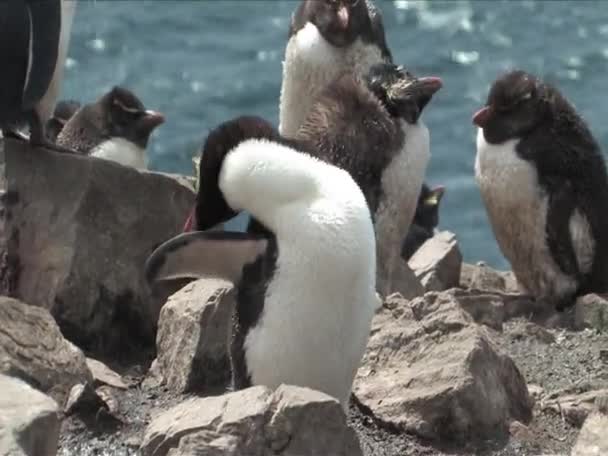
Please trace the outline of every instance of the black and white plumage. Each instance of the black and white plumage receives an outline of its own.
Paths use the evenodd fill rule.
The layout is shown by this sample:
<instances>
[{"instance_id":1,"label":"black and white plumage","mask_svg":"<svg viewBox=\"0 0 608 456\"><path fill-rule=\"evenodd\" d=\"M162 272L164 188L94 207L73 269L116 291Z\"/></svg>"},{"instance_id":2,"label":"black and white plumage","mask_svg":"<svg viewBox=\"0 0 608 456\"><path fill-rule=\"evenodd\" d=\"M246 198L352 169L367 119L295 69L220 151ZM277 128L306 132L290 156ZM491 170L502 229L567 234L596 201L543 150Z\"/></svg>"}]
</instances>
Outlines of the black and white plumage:
<instances>
[{"instance_id":1,"label":"black and white plumage","mask_svg":"<svg viewBox=\"0 0 608 456\"><path fill-rule=\"evenodd\" d=\"M77 2L73 0L6 0L0 3L0 60L2 64L0 75L0 126L5 135L11 134L24 137L14 129L25 123L29 124L31 144L38 146L42 145L64 152L72 152L54 145L48 140L45 134L46 123L51 116L60 90L69 43L72 22Z\"/></svg>"},{"instance_id":2,"label":"black and white plumage","mask_svg":"<svg viewBox=\"0 0 608 456\"><path fill-rule=\"evenodd\" d=\"M432 238L439 223L439 206L446 189L442 186L435 187L431 189L426 183L423 183L420 193L414 217L402 246L401 255L407 261L428 239Z\"/></svg>"},{"instance_id":3,"label":"black and white plumage","mask_svg":"<svg viewBox=\"0 0 608 456\"><path fill-rule=\"evenodd\" d=\"M284 137L293 138L305 119L318 94L337 77L346 71L358 76L365 75L374 64L392 62L392 57L387 45L381 14L371 0L302 0L292 16L283 65L283 75L280 100L279 117L279 131Z\"/></svg>"},{"instance_id":4,"label":"black and white plumage","mask_svg":"<svg viewBox=\"0 0 608 456\"><path fill-rule=\"evenodd\" d=\"M160 246L148 259L145 270L148 280L214 276L232 281L238 290L231 345L231 360L234 388L239 389L254 385L264 385L274 388L283 383L313 388L335 397L347 408L353 380L366 346L374 311L380 304L375 292L375 247L373 227L368 206L360 189L347 172L317 159L281 138L276 130L264 120L253 117L241 117L220 125L207 138L200 163L200 184L193 223L196 230L205 230L245 210L253 215L246 233L194 231L182 234Z\"/></svg>"},{"instance_id":5,"label":"black and white plumage","mask_svg":"<svg viewBox=\"0 0 608 456\"><path fill-rule=\"evenodd\" d=\"M573 303L575 297L583 293L608 291L608 176L600 148L589 129L574 108L556 88L523 71L510 71L497 79L491 87L486 106L474 114L473 121L479 128L477 138L476 177L498 245L509 261L521 287L544 305L553 305L560 311Z\"/></svg>"},{"instance_id":6,"label":"black and white plumage","mask_svg":"<svg viewBox=\"0 0 608 456\"><path fill-rule=\"evenodd\" d=\"M159 112L147 110L139 98L125 87L116 86L94 102L83 106L71 117L62 129L56 140L59 145L72 148L79 153L117 162L123 165L143 169L147 169L147 158L146 149L150 136L155 129L164 122L164 116Z\"/></svg>"}]
</instances>

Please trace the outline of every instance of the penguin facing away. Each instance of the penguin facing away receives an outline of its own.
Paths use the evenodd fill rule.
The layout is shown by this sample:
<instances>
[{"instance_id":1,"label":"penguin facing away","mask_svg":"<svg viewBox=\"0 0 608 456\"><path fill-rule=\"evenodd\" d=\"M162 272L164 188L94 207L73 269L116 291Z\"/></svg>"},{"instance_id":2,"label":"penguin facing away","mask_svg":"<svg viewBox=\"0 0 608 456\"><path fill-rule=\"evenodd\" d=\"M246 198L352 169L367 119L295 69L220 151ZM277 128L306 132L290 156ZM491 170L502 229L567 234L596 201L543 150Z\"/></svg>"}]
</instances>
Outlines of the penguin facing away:
<instances>
[{"instance_id":1,"label":"penguin facing away","mask_svg":"<svg viewBox=\"0 0 608 456\"><path fill-rule=\"evenodd\" d=\"M439 205L445 192L445 187L439 186L431 189L426 183L423 183L418 200L414 218L402 246L401 256L407 261L420 247L425 241L433 237L436 228L439 222Z\"/></svg>"},{"instance_id":2,"label":"penguin facing away","mask_svg":"<svg viewBox=\"0 0 608 456\"><path fill-rule=\"evenodd\" d=\"M4 63L0 78L0 127L5 135L29 140L33 146L43 146L61 152L74 153L71 150L57 146L48 140L45 133L46 124L53 111L61 85L76 2L72 0L6 0L0 3L0 59ZM29 139L16 129L24 123L29 124L30 134Z\"/></svg>"},{"instance_id":3,"label":"penguin facing away","mask_svg":"<svg viewBox=\"0 0 608 456\"><path fill-rule=\"evenodd\" d=\"M55 141L58 135L67 122L78 110L81 106L80 102L73 100L63 100L58 102L51 118L47 121L46 132L50 141Z\"/></svg>"},{"instance_id":4,"label":"penguin facing away","mask_svg":"<svg viewBox=\"0 0 608 456\"><path fill-rule=\"evenodd\" d=\"M116 85L112 90L100 97L96 102L85 105L72 116L61 131L57 138L57 143L62 146L70 147L79 153L117 162L123 165L141 169L147 169L147 158L146 149L150 136L155 129L165 121L162 114L155 111L147 110L139 98L125 88Z\"/></svg>"},{"instance_id":5,"label":"penguin facing away","mask_svg":"<svg viewBox=\"0 0 608 456\"><path fill-rule=\"evenodd\" d=\"M385 296L397 290L401 246L415 213L416 205L430 156L429 132L420 117L424 109L434 95L442 86L441 79L434 77L417 78L406 70L389 63L373 65L364 76L360 77L347 72L327 86L318 96L303 124L296 134L295 141L316 157L347 170L363 191L373 216L377 241L377 284L379 293Z\"/></svg>"},{"instance_id":6,"label":"penguin facing away","mask_svg":"<svg viewBox=\"0 0 608 456\"><path fill-rule=\"evenodd\" d=\"M526 72L515 69L501 76L491 86L486 105L473 116L473 122L479 127L477 136L476 177L494 234L502 252L510 263L520 285L540 303L542 309L553 305L560 311L573 304L577 296L592 292L608 291L608 216L605 209L608 205L608 176L600 148L587 126L575 109L557 89Z\"/></svg>"},{"instance_id":7,"label":"penguin facing away","mask_svg":"<svg viewBox=\"0 0 608 456\"><path fill-rule=\"evenodd\" d=\"M230 352L234 388L241 389L253 385L264 385L274 388L283 383L309 387L337 397L346 411L353 380L367 344L373 314L379 303L375 290L375 241L370 212L360 189L347 172L317 159L289 145L268 122L256 117L241 117L222 124L210 133L204 146L200 166L201 179L194 218L194 229L202 230L213 226L246 209L252 216L247 233L191 231L169 240L152 253L146 264L146 276L150 281L174 278L216 276L232 281L237 291Z\"/></svg>"},{"instance_id":8,"label":"penguin facing away","mask_svg":"<svg viewBox=\"0 0 608 456\"><path fill-rule=\"evenodd\" d=\"M328 84L345 71L358 75L366 74L372 65L384 62L392 62L392 57L386 43L384 28L380 12L370 0L302 0L292 16L283 65L283 73L279 111L279 132L285 137L294 137L320 91Z\"/></svg>"}]
</instances>

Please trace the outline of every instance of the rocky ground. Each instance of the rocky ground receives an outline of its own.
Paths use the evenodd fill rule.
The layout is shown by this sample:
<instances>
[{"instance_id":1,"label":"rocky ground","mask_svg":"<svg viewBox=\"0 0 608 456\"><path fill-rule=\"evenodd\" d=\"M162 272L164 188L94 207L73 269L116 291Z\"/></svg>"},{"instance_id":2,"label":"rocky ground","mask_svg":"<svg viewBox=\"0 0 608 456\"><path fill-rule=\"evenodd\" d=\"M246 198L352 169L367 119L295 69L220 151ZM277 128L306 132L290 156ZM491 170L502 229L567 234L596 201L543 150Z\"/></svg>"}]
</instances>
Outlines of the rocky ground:
<instances>
[{"instance_id":1,"label":"rocky ground","mask_svg":"<svg viewBox=\"0 0 608 456\"><path fill-rule=\"evenodd\" d=\"M157 244L177 233L193 198L192 188L184 178L137 172L100 161L68 157L63 160L42 151L36 160L19 148L3 152L3 162L25 178L0 180L4 192L0 204L0 286L0 413L0 455L109 455L178 456L195 455L369 456L468 455L507 456L555 455L594 456L608 454L608 299L595 295L583 296L563 315L540 308L519 292L513 274L463 262L454 233L443 232L426 242L407 263L400 287L408 293L388 296L374 318L368 347L356 377L348 415L334 398L309 389L285 385L273 392L261 386L235 392L227 391L229 368L226 338L235 298L230 283L206 279L150 291L140 275L144 259ZM133 190L119 198L107 182L132 182ZM48 168L61 167L63 174L75 176L69 185L54 181ZM83 197L63 204L74 191ZM42 174L49 181L39 185Z\"/></svg>"}]
</instances>

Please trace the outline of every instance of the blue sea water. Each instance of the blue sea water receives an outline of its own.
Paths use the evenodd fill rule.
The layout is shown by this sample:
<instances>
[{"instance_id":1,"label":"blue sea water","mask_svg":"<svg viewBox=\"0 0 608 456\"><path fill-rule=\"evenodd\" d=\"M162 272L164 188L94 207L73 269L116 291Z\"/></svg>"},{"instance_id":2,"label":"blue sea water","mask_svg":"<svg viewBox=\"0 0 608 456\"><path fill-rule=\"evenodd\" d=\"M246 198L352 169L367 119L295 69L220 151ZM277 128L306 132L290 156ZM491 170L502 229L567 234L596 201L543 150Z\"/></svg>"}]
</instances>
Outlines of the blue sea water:
<instances>
[{"instance_id":1,"label":"blue sea water","mask_svg":"<svg viewBox=\"0 0 608 456\"><path fill-rule=\"evenodd\" d=\"M425 110L424 119L431 132L432 155L426 181L448 187L441 209L441 226L457 233L465 259L470 262L482 260L495 267L508 268L494 240L474 179L475 133L470 116L484 101L490 84L499 73L515 66L535 73L556 84L583 114L604 150L608 150L608 1L483 1L461 0L440 1L376 0L383 13L388 42L397 63L403 64L417 75L440 75L445 85ZM208 131L220 122L241 114L258 114L278 124L278 102L281 80L281 66L290 16L298 2L294 0L222 0L178 1L143 0L127 1L103 0L80 0L75 19L62 97L90 102L117 83L132 89L150 109L161 110L168 121L156 131L149 147L150 167L155 170L193 174L192 159Z\"/></svg>"}]
</instances>

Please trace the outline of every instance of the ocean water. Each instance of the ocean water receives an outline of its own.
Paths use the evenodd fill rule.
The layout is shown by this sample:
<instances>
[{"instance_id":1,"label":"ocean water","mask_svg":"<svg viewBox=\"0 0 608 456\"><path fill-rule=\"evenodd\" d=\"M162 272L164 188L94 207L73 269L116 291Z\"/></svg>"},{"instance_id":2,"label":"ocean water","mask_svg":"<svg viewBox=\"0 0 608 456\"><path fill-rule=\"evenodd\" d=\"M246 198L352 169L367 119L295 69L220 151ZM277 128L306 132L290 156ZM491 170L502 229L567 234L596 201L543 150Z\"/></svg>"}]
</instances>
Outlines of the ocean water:
<instances>
[{"instance_id":1,"label":"ocean water","mask_svg":"<svg viewBox=\"0 0 608 456\"><path fill-rule=\"evenodd\" d=\"M608 1L440 1L376 0L383 13L388 42L396 62L407 66L414 74L441 76L445 86L425 109L424 119L430 130L432 154L426 181L448 187L441 207L440 226L457 234L466 262L482 261L503 269L509 266L498 250L474 180L475 133L470 116L483 104L490 84L501 71L517 67L537 74L559 86L589 123L599 143L608 151ZM149 146L150 167L155 170L193 174L191 157L197 153L209 129L230 118L243 114L257 114L278 124L278 103L281 80L281 66L290 16L297 5L297 0L227 0L171 1L149 0L122 1L110 0L81 0L77 9L62 97L90 102L118 83L132 89L149 109L161 110L168 120L156 131Z\"/></svg>"}]
</instances>

